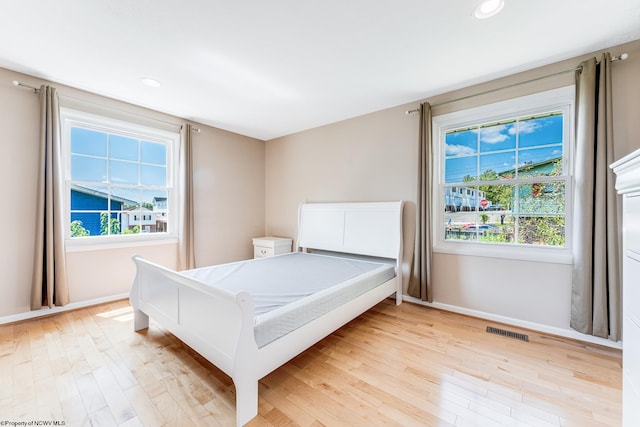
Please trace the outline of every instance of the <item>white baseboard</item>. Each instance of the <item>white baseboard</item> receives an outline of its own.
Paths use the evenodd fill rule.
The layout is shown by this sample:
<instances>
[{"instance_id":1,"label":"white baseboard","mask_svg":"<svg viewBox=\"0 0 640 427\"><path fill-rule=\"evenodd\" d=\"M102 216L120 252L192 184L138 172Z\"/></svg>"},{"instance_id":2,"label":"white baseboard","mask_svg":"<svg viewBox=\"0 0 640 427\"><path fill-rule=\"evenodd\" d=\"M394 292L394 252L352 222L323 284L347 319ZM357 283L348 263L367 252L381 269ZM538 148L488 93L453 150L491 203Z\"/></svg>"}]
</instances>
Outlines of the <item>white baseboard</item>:
<instances>
[{"instance_id":1,"label":"white baseboard","mask_svg":"<svg viewBox=\"0 0 640 427\"><path fill-rule=\"evenodd\" d=\"M622 341L615 342L610 340L580 333L576 331L551 326L523 320L461 307L436 302L430 303L407 295L403 295L403 300L409 302L434 308L493 321L558 336L617 349L622 349Z\"/></svg>"},{"instance_id":2,"label":"white baseboard","mask_svg":"<svg viewBox=\"0 0 640 427\"><path fill-rule=\"evenodd\" d=\"M93 299L86 301L71 303L64 306L50 308L46 307L39 310L30 311L6 316L0 317L0 325L47 316L54 314L73 310L109 302L111 302L129 298L129 293L124 293L111 296Z\"/></svg>"}]
</instances>

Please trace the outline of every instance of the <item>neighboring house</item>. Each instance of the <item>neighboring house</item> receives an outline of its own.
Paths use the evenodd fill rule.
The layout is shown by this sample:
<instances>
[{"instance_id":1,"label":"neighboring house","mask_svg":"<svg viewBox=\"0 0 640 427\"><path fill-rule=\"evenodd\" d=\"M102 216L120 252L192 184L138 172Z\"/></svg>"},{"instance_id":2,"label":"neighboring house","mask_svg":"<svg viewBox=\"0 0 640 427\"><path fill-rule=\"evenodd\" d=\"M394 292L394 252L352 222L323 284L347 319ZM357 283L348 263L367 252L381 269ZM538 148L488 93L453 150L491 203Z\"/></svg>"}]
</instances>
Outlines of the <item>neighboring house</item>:
<instances>
[{"instance_id":1,"label":"neighboring house","mask_svg":"<svg viewBox=\"0 0 640 427\"><path fill-rule=\"evenodd\" d=\"M100 218L101 212L105 212L109 210L109 198L108 194L95 188L76 185L72 185L70 201L71 205L71 222L78 220L82 222L82 227L89 231L91 236L97 236L101 235L101 225ZM124 206L129 206L137 203L121 197L111 195L111 218L121 221L121 212Z\"/></svg>"},{"instance_id":2,"label":"neighboring house","mask_svg":"<svg viewBox=\"0 0 640 427\"><path fill-rule=\"evenodd\" d=\"M449 187L445 188L445 195L444 195L446 204L445 209L448 212L473 211L478 207L478 203L486 197L485 192L473 187L460 186L456 187Z\"/></svg>"},{"instance_id":3,"label":"neighboring house","mask_svg":"<svg viewBox=\"0 0 640 427\"><path fill-rule=\"evenodd\" d=\"M155 226L157 232L167 232L167 197L154 197L152 201L153 209L154 214L155 213Z\"/></svg>"},{"instance_id":4,"label":"neighboring house","mask_svg":"<svg viewBox=\"0 0 640 427\"><path fill-rule=\"evenodd\" d=\"M521 177L544 176L552 176L554 170L557 166L558 162L563 158L561 156L535 163L531 162L526 162L518 167L518 173ZM515 174L515 168L498 173L502 177L508 176L511 177Z\"/></svg>"},{"instance_id":5,"label":"neighboring house","mask_svg":"<svg viewBox=\"0 0 640 427\"><path fill-rule=\"evenodd\" d=\"M122 230L127 229L132 230L137 226L139 226L140 232L143 233L156 232L156 221L154 211L145 207L132 206L125 209L122 213L122 219L121 224Z\"/></svg>"},{"instance_id":6,"label":"neighboring house","mask_svg":"<svg viewBox=\"0 0 640 427\"><path fill-rule=\"evenodd\" d=\"M520 211L524 213L549 214L563 213L565 208L564 197L564 183L554 182L544 182L522 186L519 191L519 199ZM535 163L531 162L521 165L518 169L519 176L524 177L531 177L542 176L546 177L555 175L554 170L558 167L561 157L558 157ZM513 169L499 173L500 176L513 175L516 171Z\"/></svg>"},{"instance_id":7,"label":"neighboring house","mask_svg":"<svg viewBox=\"0 0 640 427\"><path fill-rule=\"evenodd\" d=\"M166 214L167 208L167 198L165 197L154 197L152 201L153 209L156 212L165 212Z\"/></svg>"}]
</instances>

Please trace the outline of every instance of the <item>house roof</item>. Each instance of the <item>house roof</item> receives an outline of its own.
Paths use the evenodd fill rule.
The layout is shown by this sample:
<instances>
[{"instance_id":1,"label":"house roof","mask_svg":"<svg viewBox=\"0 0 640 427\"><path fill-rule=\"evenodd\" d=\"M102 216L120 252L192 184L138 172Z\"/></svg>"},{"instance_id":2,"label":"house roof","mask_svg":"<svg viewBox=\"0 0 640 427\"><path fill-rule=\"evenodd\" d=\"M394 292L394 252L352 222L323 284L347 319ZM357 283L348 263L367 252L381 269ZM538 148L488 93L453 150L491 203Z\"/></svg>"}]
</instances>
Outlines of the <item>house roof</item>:
<instances>
[{"instance_id":1,"label":"house roof","mask_svg":"<svg viewBox=\"0 0 640 427\"><path fill-rule=\"evenodd\" d=\"M561 156L548 159L538 162L527 162L521 165L515 169L511 169L503 171L498 173L500 175L510 175L515 173L516 169L519 171L526 171L540 168L544 166L550 165L556 162L562 158Z\"/></svg>"},{"instance_id":2,"label":"house roof","mask_svg":"<svg viewBox=\"0 0 640 427\"><path fill-rule=\"evenodd\" d=\"M102 190L102 187L96 186L92 186L72 184L70 189L73 191L77 191L82 193L87 194L106 199L110 196ZM137 205L139 202L129 199L128 199L121 194L119 194L119 189L112 187L111 190L111 200L117 201L122 203L126 205Z\"/></svg>"},{"instance_id":3,"label":"house roof","mask_svg":"<svg viewBox=\"0 0 640 427\"><path fill-rule=\"evenodd\" d=\"M143 206L128 206L122 210L127 211L135 211L136 213L143 212L153 212L152 210L147 208Z\"/></svg>"},{"instance_id":4,"label":"house roof","mask_svg":"<svg viewBox=\"0 0 640 427\"><path fill-rule=\"evenodd\" d=\"M546 0L526 1L506 0L501 14L481 21L472 16L477 1L353 0L300 1L292 0L199 1L93 1L69 0L63 8L58 1L42 0L23 1L3 1L0 17L0 40L11 41L0 44L0 66L36 77L26 79L26 84L39 86L44 79L252 137L265 140L407 103L416 103L425 98L640 39L640 0ZM153 88L141 84L141 77L159 80L161 87ZM42 50L43 34L50 49Z\"/></svg>"}]
</instances>

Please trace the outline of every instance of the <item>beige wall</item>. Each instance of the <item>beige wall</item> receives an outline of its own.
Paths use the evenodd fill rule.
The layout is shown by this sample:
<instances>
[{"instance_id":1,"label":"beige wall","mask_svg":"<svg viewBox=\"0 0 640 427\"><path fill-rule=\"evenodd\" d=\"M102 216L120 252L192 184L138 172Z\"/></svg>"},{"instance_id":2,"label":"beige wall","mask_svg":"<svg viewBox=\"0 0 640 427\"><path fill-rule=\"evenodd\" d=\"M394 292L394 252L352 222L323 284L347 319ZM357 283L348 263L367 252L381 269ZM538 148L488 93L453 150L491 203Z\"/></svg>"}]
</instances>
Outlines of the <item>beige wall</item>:
<instances>
[{"instance_id":1,"label":"beige wall","mask_svg":"<svg viewBox=\"0 0 640 427\"><path fill-rule=\"evenodd\" d=\"M193 134L196 241L197 265L206 265L252 258L251 238L264 234L264 142L202 125L195 124L202 132ZM0 68L0 129L1 135L0 178L5 209L0 210L0 222L3 226L3 237L0 244L0 295L0 317L24 313L29 310L34 235L33 230L35 202L35 169L37 165L37 150L39 114L38 97L32 91L14 87L11 82L15 79L37 87L44 81ZM169 267L175 267L177 247L175 243L154 245L140 245L92 250L74 250L67 253L68 273L71 303L79 303L126 293L129 289L134 275L134 266L130 258L136 253ZM181 124L179 119L56 84L64 103L64 97L127 112L134 119L147 118Z\"/></svg>"},{"instance_id":2,"label":"beige wall","mask_svg":"<svg viewBox=\"0 0 640 427\"><path fill-rule=\"evenodd\" d=\"M266 230L269 234L296 237L296 208L301 201L392 200L403 199L408 201L409 215L405 217L405 240L412 245L416 195L418 115L405 115L403 111L419 107L417 102L268 141L266 147ZM472 313L526 322L569 331L571 265L440 254L434 254L433 293L435 302ZM519 83L578 67L581 60L594 55L587 55L479 85L427 98L434 106L434 115L573 83L573 73L564 73L525 84ZM615 153L618 158L640 147L640 66L640 41L609 49L613 56L627 51L631 56L626 61L613 63ZM499 88L507 88L486 95L453 102L451 101Z\"/></svg>"},{"instance_id":3,"label":"beige wall","mask_svg":"<svg viewBox=\"0 0 640 427\"><path fill-rule=\"evenodd\" d=\"M405 115L406 106L401 106L267 142L266 151L266 234L297 239L297 208L301 202L380 201L405 200L404 218L405 268L407 272L413 248L413 239L415 219L415 194L417 190L417 146L419 115Z\"/></svg>"}]
</instances>

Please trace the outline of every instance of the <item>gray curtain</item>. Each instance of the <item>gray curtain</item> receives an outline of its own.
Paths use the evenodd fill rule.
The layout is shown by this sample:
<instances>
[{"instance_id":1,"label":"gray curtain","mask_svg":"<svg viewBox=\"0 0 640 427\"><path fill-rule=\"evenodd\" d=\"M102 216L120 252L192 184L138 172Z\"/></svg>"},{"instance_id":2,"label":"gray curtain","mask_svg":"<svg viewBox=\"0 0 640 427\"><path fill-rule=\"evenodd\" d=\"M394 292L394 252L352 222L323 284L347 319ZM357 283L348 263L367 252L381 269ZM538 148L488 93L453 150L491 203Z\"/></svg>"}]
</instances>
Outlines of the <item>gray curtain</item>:
<instances>
[{"instance_id":1,"label":"gray curtain","mask_svg":"<svg viewBox=\"0 0 640 427\"><path fill-rule=\"evenodd\" d=\"M614 161L611 86L611 56L605 52L599 63L593 58L582 63L579 71L577 71L575 173L573 227L573 277L571 303L571 327L580 332L617 341L620 337L620 275L619 247L617 217L617 198L614 186L614 175L608 166Z\"/></svg>"},{"instance_id":2,"label":"gray curtain","mask_svg":"<svg viewBox=\"0 0 640 427\"><path fill-rule=\"evenodd\" d=\"M431 226L431 204L433 191L432 178L432 114L430 104L426 102L421 105L418 165L418 188L416 212L416 233L412 273L408 289L408 294L424 301L432 302L431 277L432 253Z\"/></svg>"},{"instance_id":3,"label":"gray curtain","mask_svg":"<svg viewBox=\"0 0 640 427\"><path fill-rule=\"evenodd\" d=\"M69 301L64 244L64 205L63 190L64 176L62 164L62 155L58 96L55 87L43 85L39 88L40 102L40 114L39 163L36 171L37 177L37 189L34 260L31 295L31 310L37 310L45 306L49 307L66 305Z\"/></svg>"},{"instance_id":4,"label":"gray curtain","mask_svg":"<svg viewBox=\"0 0 640 427\"><path fill-rule=\"evenodd\" d=\"M186 124L182 127L179 157L179 180L180 182L179 195L178 250L178 270L185 270L195 268L194 240L194 220L193 197L193 165L192 142L192 125Z\"/></svg>"}]
</instances>

